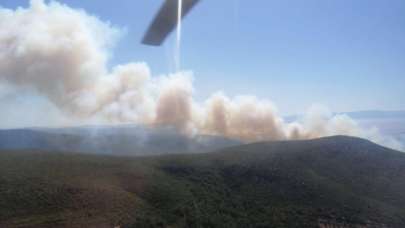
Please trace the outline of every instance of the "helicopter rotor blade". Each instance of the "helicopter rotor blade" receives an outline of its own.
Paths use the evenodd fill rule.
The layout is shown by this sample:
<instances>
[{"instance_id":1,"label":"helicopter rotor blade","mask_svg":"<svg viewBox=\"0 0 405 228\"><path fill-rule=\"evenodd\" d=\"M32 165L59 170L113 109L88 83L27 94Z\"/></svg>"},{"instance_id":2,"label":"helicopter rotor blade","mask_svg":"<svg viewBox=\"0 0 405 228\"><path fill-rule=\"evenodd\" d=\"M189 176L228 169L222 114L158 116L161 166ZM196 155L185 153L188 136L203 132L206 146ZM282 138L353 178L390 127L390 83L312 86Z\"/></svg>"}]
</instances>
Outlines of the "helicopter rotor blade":
<instances>
[{"instance_id":1,"label":"helicopter rotor blade","mask_svg":"<svg viewBox=\"0 0 405 228\"><path fill-rule=\"evenodd\" d=\"M179 0L166 0L162 6L149 27L142 41L143 44L155 46L160 46L171 32L174 30L177 25L178 9ZM200 0L182 0L182 20L190 11Z\"/></svg>"}]
</instances>

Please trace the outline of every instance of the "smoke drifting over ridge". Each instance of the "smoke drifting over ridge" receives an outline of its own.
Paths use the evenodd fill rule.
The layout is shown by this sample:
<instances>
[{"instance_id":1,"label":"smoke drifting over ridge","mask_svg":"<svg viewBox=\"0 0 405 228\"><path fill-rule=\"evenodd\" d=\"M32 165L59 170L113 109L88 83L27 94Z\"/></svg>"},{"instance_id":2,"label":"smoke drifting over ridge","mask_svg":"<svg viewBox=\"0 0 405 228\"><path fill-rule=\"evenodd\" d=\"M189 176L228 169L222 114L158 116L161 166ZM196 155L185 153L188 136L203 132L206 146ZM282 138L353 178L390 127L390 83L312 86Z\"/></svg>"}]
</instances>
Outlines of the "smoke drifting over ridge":
<instances>
[{"instance_id":1,"label":"smoke drifting over ridge","mask_svg":"<svg viewBox=\"0 0 405 228\"><path fill-rule=\"evenodd\" d=\"M304 139L341 134L364 137L381 144L399 149L403 146L391 138L381 136L376 129L366 130L360 129L354 121L345 115L333 115L322 108L314 107L299 121L287 124L279 115L274 105L269 100L261 100L253 96L239 96L230 98L220 92L214 94L201 104L194 101L193 97L192 72L179 72L175 74L153 77L147 64L140 62L115 66L110 70L107 66L108 57L114 43L120 34L120 30L81 10L77 10L56 2L47 4L40 0L32 0L28 8L19 8L15 10L0 9L0 82L18 89L30 89L45 97L65 115L78 119L100 119L113 123L134 123L149 126L164 126L173 127L186 134L205 134L218 135L250 141L265 140Z\"/></svg>"}]
</instances>

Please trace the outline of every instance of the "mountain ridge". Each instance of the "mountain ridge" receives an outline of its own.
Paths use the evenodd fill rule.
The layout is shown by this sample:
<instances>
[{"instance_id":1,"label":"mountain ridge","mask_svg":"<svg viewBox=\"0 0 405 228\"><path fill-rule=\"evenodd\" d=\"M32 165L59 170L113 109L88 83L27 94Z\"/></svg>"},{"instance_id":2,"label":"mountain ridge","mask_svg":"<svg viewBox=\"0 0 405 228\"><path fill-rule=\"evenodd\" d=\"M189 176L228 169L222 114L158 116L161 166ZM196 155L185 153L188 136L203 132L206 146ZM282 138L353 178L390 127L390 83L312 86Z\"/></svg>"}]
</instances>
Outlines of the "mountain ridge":
<instances>
[{"instance_id":1,"label":"mountain ridge","mask_svg":"<svg viewBox=\"0 0 405 228\"><path fill-rule=\"evenodd\" d=\"M62 128L34 128L16 129L0 130L0 149L33 150L39 150L73 152L124 155L148 155L168 153L178 153L191 151L195 153L205 152L232 145L242 144L239 141L218 136L198 135L191 137L181 134L173 129L165 128L152 129L144 128L134 125L126 125L124 126L89 126Z\"/></svg>"}]
</instances>

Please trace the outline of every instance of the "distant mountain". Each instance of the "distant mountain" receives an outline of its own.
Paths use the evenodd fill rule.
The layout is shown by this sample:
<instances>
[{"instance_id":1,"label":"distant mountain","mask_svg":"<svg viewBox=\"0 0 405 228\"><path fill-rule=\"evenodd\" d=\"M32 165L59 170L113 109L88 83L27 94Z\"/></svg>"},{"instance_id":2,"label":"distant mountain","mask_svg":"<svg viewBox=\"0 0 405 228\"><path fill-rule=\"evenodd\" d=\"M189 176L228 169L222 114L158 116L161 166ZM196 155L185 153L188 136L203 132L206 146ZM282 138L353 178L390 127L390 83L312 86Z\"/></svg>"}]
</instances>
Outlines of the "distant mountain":
<instances>
[{"instance_id":1,"label":"distant mountain","mask_svg":"<svg viewBox=\"0 0 405 228\"><path fill-rule=\"evenodd\" d=\"M392 118L400 118L405 119L405 110L391 111L390 111L371 110L367 111L363 111L351 112L338 113L341 114L345 114L355 119L369 119L373 118L373 119Z\"/></svg>"},{"instance_id":2,"label":"distant mountain","mask_svg":"<svg viewBox=\"0 0 405 228\"><path fill-rule=\"evenodd\" d=\"M363 111L345 112L333 113L336 114L343 114L348 116L356 120L369 119L405 119L405 110L388 111L374 110L367 110ZM292 115L286 116L284 117L287 122L291 122L296 120L302 117L304 115Z\"/></svg>"},{"instance_id":3,"label":"distant mountain","mask_svg":"<svg viewBox=\"0 0 405 228\"><path fill-rule=\"evenodd\" d=\"M405 143L405 111L361 111L357 112L342 113L346 114L358 122L362 126L368 128L372 127L376 127L384 134L392 136L398 140Z\"/></svg>"},{"instance_id":4,"label":"distant mountain","mask_svg":"<svg viewBox=\"0 0 405 228\"><path fill-rule=\"evenodd\" d=\"M182 153L191 151L196 153L205 152L234 145L240 144L238 140L233 140L221 137L201 135L190 137L178 133L171 129L152 129L144 128L132 125L124 125L115 127L103 126L91 126L68 128L41 128L0 130L0 149L15 150L33 150L50 151L91 153L119 155L147 155L171 153Z\"/></svg>"},{"instance_id":5,"label":"distant mountain","mask_svg":"<svg viewBox=\"0 0 405 228\"><path fill-rule=\"evenodd\" d=\"M288 227L304 228L309 227L325 227L354 228L378 227L405 228L405 154L378 145L362 139L342 136L337 136L313 140L299 141L264 142L227 148L213 153L138 157L129 157L22 151L0 151L0 227L115 227Z\"/></svg>"}]
</instances>

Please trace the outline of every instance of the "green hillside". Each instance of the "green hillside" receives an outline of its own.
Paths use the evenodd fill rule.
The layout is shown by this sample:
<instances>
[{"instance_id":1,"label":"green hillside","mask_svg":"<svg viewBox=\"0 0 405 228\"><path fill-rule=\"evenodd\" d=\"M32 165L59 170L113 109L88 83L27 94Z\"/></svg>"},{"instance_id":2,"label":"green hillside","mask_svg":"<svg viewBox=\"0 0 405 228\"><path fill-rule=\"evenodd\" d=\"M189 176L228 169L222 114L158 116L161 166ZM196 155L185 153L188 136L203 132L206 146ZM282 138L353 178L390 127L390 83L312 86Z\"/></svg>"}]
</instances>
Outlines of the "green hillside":
<instances>
[{"instance_id":1,"label":"green hillside","mask_svg":"<svg viewBox=\"0 0 405 228\"><path fill-rule=\"evenodd\" d=\"M385 148L361 139L339 136L306 141L270 142L239 146L208 154L174 155L147 157L123 157L27 151L11 152L6 151L0 152L0 227L218 227L325 227L333 224L337 227L405 227L405 154Z\"/></svg>"}]
</instances>

